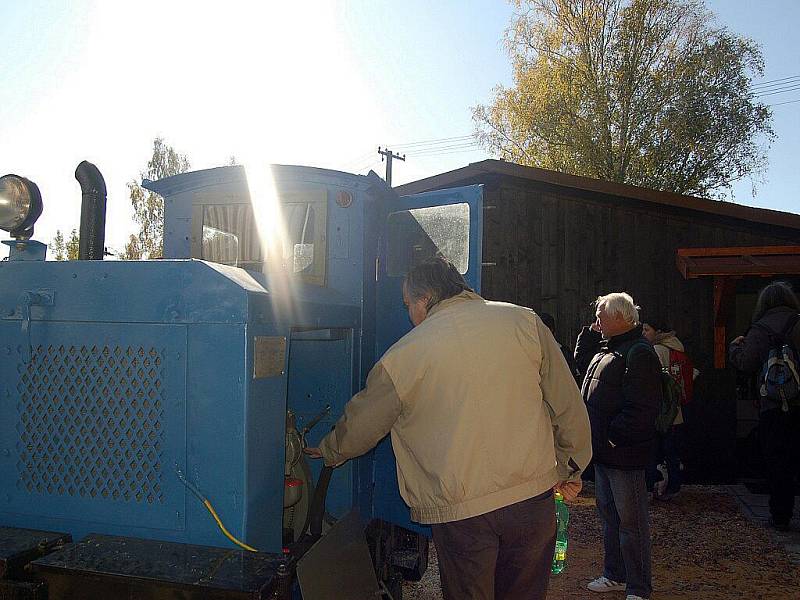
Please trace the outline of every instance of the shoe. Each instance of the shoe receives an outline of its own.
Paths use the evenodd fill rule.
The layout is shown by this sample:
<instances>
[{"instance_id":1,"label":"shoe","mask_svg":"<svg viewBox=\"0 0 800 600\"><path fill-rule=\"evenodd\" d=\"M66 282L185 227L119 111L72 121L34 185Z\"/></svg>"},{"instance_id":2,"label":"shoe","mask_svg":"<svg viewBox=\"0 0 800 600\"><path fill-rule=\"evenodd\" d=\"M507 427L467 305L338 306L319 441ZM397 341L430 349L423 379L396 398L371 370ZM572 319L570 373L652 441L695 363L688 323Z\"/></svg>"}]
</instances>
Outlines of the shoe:
<instances>
[{"instance_id":1,"label":"shoe","mask_svg":"<svg viewBox=\"0 0 800 600\"><path fill-rule=\"evenodd\" d=\"M650 600L640 596L632 594L628 594L626 597L626 600Z\"/></svg>"},{"instance_id":2,"label":"shoe","mask_svg":"<svg viewBox=\"0 0 800 600\"><path fill-rule=\"evenodd\" d=\"M655 497L657 500L665 502L669 501L678 495L678 492L666 492Z\"/></svg>"},{"instance_id":3,"label":"shoe","mask_svg":"<svg viewBox=\"0 0 800 600\"><path fill-rule=\"evenodd\" d=\"M788 521L786 522L781 521L777 523L771 516L768 521L768 525L778 531L782 532L786 532L790 531L790 525Z\"/></svg>"},{"instance_id":4,"label":"shoe","mask_svg":"<svg viewBox=\"0 0 800 600\"><path fill-rule=\"evenodd\" d=\"M623 582L619 582L609 579L605 576L601 576L587 584L587 588L591 591L603 593L604 592L624 591L627 585Z\"/></svg>"},{"instance_id":5,"label":"shoe","mask_svg":"<svg viewBox=\"0 0 800 600\"><path fill-rule=\"evenodd\" d=\"M659 498L666 493L667 485L668 487L669 477L667 467L665 463L662 463L657 466L657 471L661 474L661 479L654 484L654 489L655 497Z\"/></svg>"}]
</instances>

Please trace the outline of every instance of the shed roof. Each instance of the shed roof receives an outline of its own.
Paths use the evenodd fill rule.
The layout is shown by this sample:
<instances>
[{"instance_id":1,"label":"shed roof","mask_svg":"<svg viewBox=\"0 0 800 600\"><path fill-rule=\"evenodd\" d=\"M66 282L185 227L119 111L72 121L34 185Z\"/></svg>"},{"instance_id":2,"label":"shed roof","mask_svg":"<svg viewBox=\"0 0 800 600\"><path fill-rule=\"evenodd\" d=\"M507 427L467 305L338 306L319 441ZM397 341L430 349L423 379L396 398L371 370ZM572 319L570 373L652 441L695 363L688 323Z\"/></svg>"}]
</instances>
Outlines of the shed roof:
<instances>
[{"instance_id":1,"label":"shed roof","mask_svg":"<svg viewBox=\"0 0 800 600\"><path fill-rule=\"evenodd\" d=\"M568 174L492 159L488 159L454 170L399 186L394 189L400 194L411 194L446 187L451 187L467 180L473 180L489 174L495 174L529 180L564 187L583 190L622 197L660 205L670 206L754 222L800 230L800 215L782 211L744 206L739 204L678 194Z\"/></svg>"}]
</instances>

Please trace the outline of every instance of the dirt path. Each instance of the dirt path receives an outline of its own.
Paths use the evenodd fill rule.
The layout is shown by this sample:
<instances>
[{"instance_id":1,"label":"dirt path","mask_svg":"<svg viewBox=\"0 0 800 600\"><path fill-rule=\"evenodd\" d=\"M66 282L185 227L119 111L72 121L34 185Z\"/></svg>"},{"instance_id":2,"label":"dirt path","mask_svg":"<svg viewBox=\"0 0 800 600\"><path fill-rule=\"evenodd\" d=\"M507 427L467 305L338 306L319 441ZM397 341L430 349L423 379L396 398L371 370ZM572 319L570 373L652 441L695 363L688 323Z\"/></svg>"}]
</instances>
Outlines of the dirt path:
<instances>
[{"instance_id":1,"label":"dirt path","mask_svg":"<svg viewBox=\"0 0 800 600\"><path fill-rule=\"evenodd\" d=\"M776 600L800 600L800 565L793 564L783 548L775 542L766 529L745 519L731 496L719 488L699 486L685 486L680 495L667 503L656 502L650 509L652 527L653 577L654 592L650 600L727 600L731 599ZM587 486L581 498L570 507L571 515L567 569L560 575L552 578L548 600L624 600L624 593L595 594L585 589L586 583L602 573L602 539L592 487ZM441 596L435 555L433 551L431 564L423 580L415 584L407 584L404 590L404 600L439 600Z\"/></svg>"}]
</instances>

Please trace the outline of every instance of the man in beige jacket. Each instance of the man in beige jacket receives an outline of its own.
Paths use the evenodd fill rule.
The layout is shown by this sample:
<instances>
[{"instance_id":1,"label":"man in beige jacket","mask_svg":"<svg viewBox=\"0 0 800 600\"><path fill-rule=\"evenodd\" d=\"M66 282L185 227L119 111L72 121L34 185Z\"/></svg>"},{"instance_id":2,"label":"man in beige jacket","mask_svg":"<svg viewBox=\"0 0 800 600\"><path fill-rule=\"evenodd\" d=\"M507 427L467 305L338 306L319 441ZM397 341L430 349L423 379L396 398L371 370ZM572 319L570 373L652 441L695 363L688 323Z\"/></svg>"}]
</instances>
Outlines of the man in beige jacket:
<instances>
[{"instance_id":1,"label":"man in beige jacket","mask_svg":"<svg viewBox=\"0 0 800 600\"><path fill-rule=\"evenodd\" d=\"M591 458L591 436L586 409L572 375L552 334L533 311L511 304L486 301L472 291L453 265L439 258L415 267L405 278L403 295L414 329L393 345L370 371L366 387L346 405L344 414L318 448L306 449L311 456L324 458L326 465L338 465L370 450L391 431L400 491L415 521L431 525L438 556L444 599L544 599L554 550L555 530L553 487L570 500L581 490L580 474Z\"/></svg>"}]
</instances>

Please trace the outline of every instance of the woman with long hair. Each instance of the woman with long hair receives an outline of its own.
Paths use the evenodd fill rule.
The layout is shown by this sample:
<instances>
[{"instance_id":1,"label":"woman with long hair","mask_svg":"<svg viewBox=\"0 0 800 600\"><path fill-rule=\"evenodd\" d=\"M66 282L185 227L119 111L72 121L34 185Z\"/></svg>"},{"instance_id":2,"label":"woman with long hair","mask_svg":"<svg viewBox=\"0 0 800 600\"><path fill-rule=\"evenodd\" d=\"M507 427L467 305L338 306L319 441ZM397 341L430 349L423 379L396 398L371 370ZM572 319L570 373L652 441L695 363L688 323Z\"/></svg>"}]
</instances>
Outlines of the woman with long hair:
<instances>
[{"instance_id":1,"label":"woman with long hair","mask_svg":"<svg viewBox=\"0 0 800 600\"><path fill-rule=\"evenodd\" d=\"M770 493L770 525L781 531L788 531L794 508L795 480L800 470L800 398L796 397L781 402L762 393L759 397L759 440L765 464ZM729 349L730 362L743 373L760 373L770 354L770 350L778 344L787 343L792 346L796 356L800 346L800 302L789 284L785 282L772 282L760 291L753 316L753 324L745 335L734 338Z\"/></svg>"}]
</instances>

